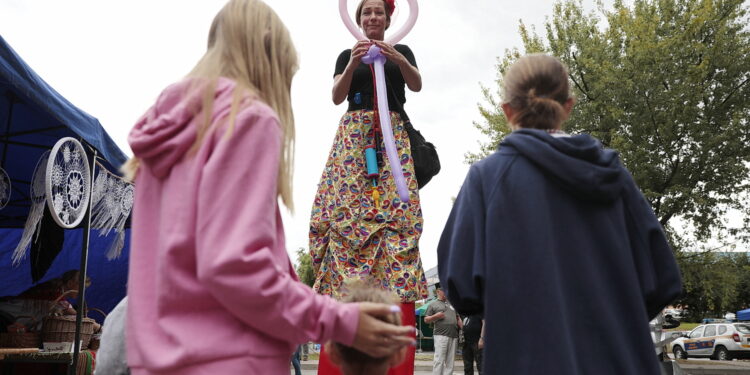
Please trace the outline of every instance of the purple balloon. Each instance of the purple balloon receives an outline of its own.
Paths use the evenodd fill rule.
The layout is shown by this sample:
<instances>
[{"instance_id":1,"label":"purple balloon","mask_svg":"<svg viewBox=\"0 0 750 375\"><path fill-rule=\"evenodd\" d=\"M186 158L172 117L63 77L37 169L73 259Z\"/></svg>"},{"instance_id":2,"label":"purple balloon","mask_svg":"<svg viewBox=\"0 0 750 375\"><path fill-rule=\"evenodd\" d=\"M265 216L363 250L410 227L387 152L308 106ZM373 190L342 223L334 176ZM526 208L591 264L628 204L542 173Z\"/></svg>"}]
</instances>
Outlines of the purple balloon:
<instances>
[{"instance_id":1,"label":"purple balloon","mask_svg":"<svg viewBox=\"0 0 750 375\"><path fill-rule=\"evenodd\" d=\"M361 59L365 63L374 65L376 80L377 101L379 108L379 114L381 129L388 159L396 185L397 191L402 202L409 202L409 193L403 173L397 151L391 125L387 94L387 89L385 79L384 66L386 59L382 54L380 48L372 44L367 54Z\"/></svg>"},{"instance_id":2,"label":"purple balloon","mask_svg":"<svg viewBox=\"0 0 750 375\"><path fill-rule=\"evenodd\" d=\"M375 62L381 62L384 64L386 60L385 56L382 55L381 50L378 46L373 44L368 51L362 58L362 62L369 65Z\"/></svg>"}]
</instances>

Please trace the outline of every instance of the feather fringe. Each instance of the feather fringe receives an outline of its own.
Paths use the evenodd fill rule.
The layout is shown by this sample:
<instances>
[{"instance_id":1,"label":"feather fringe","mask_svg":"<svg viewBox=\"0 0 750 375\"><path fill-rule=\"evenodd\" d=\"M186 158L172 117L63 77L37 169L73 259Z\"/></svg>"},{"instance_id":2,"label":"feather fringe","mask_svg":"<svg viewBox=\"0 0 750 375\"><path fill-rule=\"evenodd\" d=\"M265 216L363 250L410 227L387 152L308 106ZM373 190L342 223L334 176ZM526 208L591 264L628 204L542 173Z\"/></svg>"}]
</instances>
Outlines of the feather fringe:
<instances>
[{"instance_id":1,"label":"feather fringe","mask_svg":"<svg viewBox=\"0 0 750 375\"><path fill-rule=\"evenodd\" d=\"M125 225L132 209L133 203L134 185L118 176L111 174L97 162L92 199L92 220L91 227L99 231L99 236L105 236L114 230L117 234L106 255L109 260L118 259L124 246Z\"/></svg>"}]
</instances>

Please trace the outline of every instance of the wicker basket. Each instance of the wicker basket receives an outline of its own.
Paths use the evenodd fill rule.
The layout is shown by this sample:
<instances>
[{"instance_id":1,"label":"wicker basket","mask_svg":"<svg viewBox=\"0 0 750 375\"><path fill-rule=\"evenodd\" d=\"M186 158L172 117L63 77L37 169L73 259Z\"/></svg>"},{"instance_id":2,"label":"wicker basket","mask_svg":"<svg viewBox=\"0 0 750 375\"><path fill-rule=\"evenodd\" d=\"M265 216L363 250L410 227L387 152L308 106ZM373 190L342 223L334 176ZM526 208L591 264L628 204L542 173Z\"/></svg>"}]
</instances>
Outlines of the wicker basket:
<instances>
[{"instance_id":1,"label":"wicker basket","mask_svg":"<svg viewBox=\"0 0 750 375\"><path fill-rule=\"evenodd\" d=\"M20 332L4 332L0 333L0 348L39 348L41 341L41 337L39 331L24 331ZM16 321L25 318L29 318L32 322L31 327L35 326L33 317L25 316L20 316L16 318Z\"/></svg>"},{"instance_id":2,"label":"wicker basket","mask_svg":"<svg viewBox=\"0 0 750 375\"><path fill-rule=\"evenodd\" d=\"M76 329L76 316L56 316L50 315L44 318L42 326L42 338L44 342L74 342ZM95 320L84 317L82 321L80 336L82 343L81 349L87 349L93 334ZM52 311L57 303L68 294L77 291L73 290L69 290L62 294L51 306L50 311Z\"/></svg>"},{"instance_id":3,"label":"wicker basket","mask_svg":"<svg viewBox=\"0 0 750 375\"><path fill-rule=\"evenodd\" d=\"M100 345L101 333L101 331L98 333L93 334L88 348L92 350L98 350ZM95 308L90 308L89 311L94 311L99 312L105 319L107 315L103 310Z\"/></svg>"},{"instance_id":4,"label":"wicker basket","mask_svg":"<svg viewBox=\"0 0 750 375\"><path fill-rule=\"evenodd\" d=\"M41 340L40 332L7 333L5 333L0 333L0 347L5 348L39 348Z\"/></svg>"},{"instance_id":5,"label":"wicker basket","mask_svg":"<svg viewBox=\"0 0 750 375\"><path fill-rule=\"evenodd\" d=\"M44 342L74 342L76 329L76 316L49 316L44 319L42 331L42 337ZM83 318L80 334L80 338L82 341L81 349L87 349L93 334L95 320L88 318Z\"/></svg>"}]
</instances>

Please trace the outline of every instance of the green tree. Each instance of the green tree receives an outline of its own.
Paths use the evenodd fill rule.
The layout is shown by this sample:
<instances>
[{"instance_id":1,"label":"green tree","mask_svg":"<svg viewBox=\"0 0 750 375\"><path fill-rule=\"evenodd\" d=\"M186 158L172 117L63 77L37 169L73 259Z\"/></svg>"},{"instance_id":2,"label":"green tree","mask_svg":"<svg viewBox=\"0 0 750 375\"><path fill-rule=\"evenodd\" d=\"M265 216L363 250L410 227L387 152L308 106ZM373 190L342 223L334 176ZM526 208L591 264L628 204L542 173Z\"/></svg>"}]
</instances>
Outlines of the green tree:
<instances>
[{"instance_id":1,"label":"green tree","mask_svg":"<svg viewBox=\"0 0 750 375\"><path fill-rule=\"evenodd\" d=\"M705 317L723 317L726 312L735 311L736 303L741 282L741 275L736 271L737 267L733 257L719 253L705 252L682 252L677 254L681 269L685 294L678 303L687 307L687 315L683 317L683 320L696 322Z\"/></svg>"},{"instance_id":2,"label":"green tree","mask_svg":"<svg viewBox=\"0 0 750 375\"><path fill-rule=\"evenodd\" d=\"M300 247L296 252L297 258L297 263L295 269L298 276L303 283L311 287L315 284L315 274L312 263L312 258L308 251L304 248Z\"/></svg>"},{"instance_id":3,"label":"green tree","mask_svg":"<svg viewBox=\"0 0 750 375\"><path fill-rule=\"evenodd\" d=\"M616 0L611 11L600 5L598 11L585 13L581 2L569 0L554 4L552 16L546 23L544 36L540 36L521 21L519 29L524 48L507 50L498 61L498 91L482 87L487 103L479 108L484 120L474 125L488 138L476 153L467 153L467 161L472 162L492 152L509 129L499 106L503 73L521 54L544 52L557 56L569 67L569 77L578 103L565 128L572 133L589 133L600 139L604 145L619 150L624 163L647 198L676 248L694 247L710 238L728 241L732 238L747 239L750 222L750 206L748 202L750 162L750 39L747 27L747 13L742 0L634 0L630 6ZM739 211L745 224L730 228L725 222L728 211ZM677 217L688 230L679 230L668 225Z\"/></svg>"},{"instance_id":4,"label":"green tree","mask_svg":"<svg viewBox=\"0 0 750 375\"><path fill-rule=\"evenodd\" d=\"M734 257L735 261L735 268L734 272L738 275L738 284L733 304L729 310L734 312L745 309L750 308L750 257L746 254L738 254Z\"/></svg>"}]
</instances>

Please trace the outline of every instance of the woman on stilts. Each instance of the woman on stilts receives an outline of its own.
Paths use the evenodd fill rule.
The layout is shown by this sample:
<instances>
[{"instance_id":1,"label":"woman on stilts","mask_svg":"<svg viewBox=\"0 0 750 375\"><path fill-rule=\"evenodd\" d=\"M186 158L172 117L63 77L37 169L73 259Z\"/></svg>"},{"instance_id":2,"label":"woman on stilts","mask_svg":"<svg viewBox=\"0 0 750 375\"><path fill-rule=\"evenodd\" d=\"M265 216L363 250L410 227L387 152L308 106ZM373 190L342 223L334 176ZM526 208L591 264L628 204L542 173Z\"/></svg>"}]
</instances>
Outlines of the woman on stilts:
<instances>
[{"instance_id":1,"label":"woman on stilts","mask_svg":"<svg viewBox=\"0 0 750 375\"><path fill-rule=\"evenodd\" d=\"M415 325L414 301L428 297L418 246L423 224L418 188L403 110L390 110L390 117L394 139L402 172L408 189L408 203L399 197L390 165L387 159L377 109L386 105L377 102L374 73L362 60L372 45L379 47L386 58L385 73L388 89L388 109L402 109L405 102L405 87L416 92L421 91L422 81L413 53L408 46L400 44L392 45L384 41L385 31L389 26L395 5L393 0L361 0L357 8L354 18L368 40L360 40L353 47L342 52L337 59L332 94L333 103L340 104L347 98L348 108L341 120L314 199L310 224L310 249L316 273L315 289L318 293L340 298L345 294L345 283L354 280L363 280L376 287L395 292L401 300L403 325ZM413 374L414 348L409 348L403 364L390 370L389 374ZM323 352L319 366L319 374L341 374Z\"/></svg>"}]
</instances>

